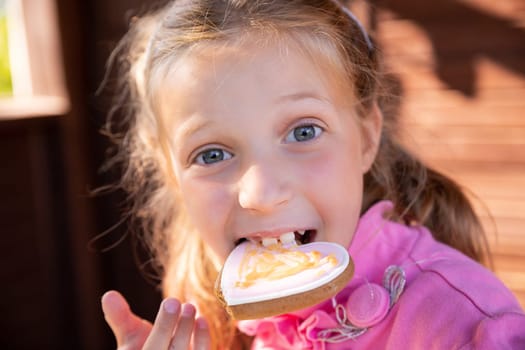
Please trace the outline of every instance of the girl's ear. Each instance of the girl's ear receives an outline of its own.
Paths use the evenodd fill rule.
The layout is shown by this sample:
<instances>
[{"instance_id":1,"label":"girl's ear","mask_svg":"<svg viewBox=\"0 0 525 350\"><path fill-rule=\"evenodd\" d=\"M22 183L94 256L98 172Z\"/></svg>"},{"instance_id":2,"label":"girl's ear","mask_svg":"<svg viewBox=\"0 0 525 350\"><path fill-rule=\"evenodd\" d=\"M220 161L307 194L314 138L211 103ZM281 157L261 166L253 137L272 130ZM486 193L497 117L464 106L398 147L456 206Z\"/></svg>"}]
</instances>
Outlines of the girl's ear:
<instances>
[{"instance_id":1,"label":"girl's ear","mask_svg":"<svg viewBox=\"0 0 525 350\"><path fill-rule=\"evenodd\" d=\"M380 142L383 124L383 114L376 102L374 102L373 106L367 116L361 121L362 135L362 171L364 175L371 167L374 161L378 151Z\"/></svg>"}]
</instances>

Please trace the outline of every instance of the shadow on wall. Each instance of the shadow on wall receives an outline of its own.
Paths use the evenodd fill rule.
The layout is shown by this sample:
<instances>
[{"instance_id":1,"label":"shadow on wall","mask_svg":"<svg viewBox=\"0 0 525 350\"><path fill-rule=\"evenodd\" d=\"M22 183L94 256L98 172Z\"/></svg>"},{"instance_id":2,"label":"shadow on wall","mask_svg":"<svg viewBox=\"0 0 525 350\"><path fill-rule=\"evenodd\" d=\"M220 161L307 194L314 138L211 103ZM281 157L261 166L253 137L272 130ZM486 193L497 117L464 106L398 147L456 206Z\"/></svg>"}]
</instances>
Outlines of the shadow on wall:
<instances>
[{"instance_id":1,"label":"shadow on wall","mask_svg":"<svg viewBox=\"0 0 525 350\"><path fill-rule=\"evenodd\" d=\"M499 64L512 71L525 77L525 29L517 26L510 20L497 16L456 0L446 0L423 3L419 0L377 0L372 2L377 9L383 9L395 13L398 17L412 21L425 31L432 43L436 65L435 72L437 77L452 89L460 91L467 97L476 97L476 82L475 61L481 57L485 57Z\"/></svg>"}]
</instances>

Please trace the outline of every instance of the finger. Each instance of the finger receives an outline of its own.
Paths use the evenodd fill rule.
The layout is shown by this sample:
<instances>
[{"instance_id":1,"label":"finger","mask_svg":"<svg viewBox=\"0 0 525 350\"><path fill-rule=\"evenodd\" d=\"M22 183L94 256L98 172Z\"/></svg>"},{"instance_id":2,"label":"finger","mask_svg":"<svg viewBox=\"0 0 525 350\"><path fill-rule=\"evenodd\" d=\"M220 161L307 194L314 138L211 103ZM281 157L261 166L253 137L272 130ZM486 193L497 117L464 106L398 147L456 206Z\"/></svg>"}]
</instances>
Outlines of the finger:
<instances>
[{"instance_id":1,"label":"finger","mask_svg":"<svg viewBox=\"0 0 525 350\"><path fill-rule=\"evenodd\" d=\"M178 318L180 313L180 303L177 299L169 298L162 301L150 334L144 346L144 349L152 349L150 350L164 349L168 348Z\"/></svg>"},{"instance_id":2,"label":"finger","mask_svg":"<svg viewBox=\"0 0 525 350\"><path fill-rule=\"evenodd\" d=\"M115 336L117 342L117 346L125 345L128 339L141 337L145 338L144 334L149 333L149 329L151 326L148 322L140 318L131 312L129 305L124 297L116 291L108 291L101 298L102 309L104 314L105 319Z\"/></svg>"},{"instance_id":3,"label":"finger","mask_svg":"<svg viewBox=\"0 0 525 350\"><path fill-rule=\"evenodd\" d=\"M182 307L182 311L180 317L176 330L174 334L169 348L170 350L181 349L187 349L189 346L194 326L196 310L192 304L184 304Z\"/></svg>"},{"instance_id":4,"label":"finger","mask_svg":"<svg viewBox=\"0 0 525 350\"><path fill-rule=\"evenodd\" d=\"M193 350L209 350L210 348L211 342L210 338L209 329L207 322L204 318L198 317L195 322L195 328L193 336Z\"/></svg>"}]
</instances>

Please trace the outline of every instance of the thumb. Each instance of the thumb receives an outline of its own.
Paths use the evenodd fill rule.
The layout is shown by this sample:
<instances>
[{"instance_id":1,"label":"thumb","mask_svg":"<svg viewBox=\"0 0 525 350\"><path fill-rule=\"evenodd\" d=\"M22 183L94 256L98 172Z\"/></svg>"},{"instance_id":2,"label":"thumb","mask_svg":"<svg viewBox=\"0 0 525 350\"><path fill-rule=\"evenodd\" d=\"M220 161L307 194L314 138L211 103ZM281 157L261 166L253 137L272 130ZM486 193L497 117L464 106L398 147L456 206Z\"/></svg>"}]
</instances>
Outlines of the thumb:
<instances>
[{"instance_id":1,"label":"thumb","mask_svg":"<svg viewBox=\"0 0 525 350\"><path fill-rule=\"evenodd\" d=\"M149 334L151 327L150 323L133 314L125 298L118 291L108 291L102 296L101 303L105 319L112 331L117 341L117 346L121 347L125 346L134 348L136 346L140 348Z\"/></svg>"}]
</instances>

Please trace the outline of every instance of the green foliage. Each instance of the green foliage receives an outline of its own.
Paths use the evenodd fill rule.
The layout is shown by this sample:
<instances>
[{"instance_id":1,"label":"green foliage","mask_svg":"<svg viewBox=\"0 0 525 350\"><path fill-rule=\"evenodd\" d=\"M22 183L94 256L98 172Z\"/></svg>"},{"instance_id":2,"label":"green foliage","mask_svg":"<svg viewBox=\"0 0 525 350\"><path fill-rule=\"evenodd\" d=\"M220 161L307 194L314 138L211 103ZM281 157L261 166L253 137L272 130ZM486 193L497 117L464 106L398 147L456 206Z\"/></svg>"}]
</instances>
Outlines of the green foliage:
<instances>
[{"instance_id":1,"label":"green foliage","mask_svg":"<svg viewBox=\"0 0 525 350\"><path fill-rule=\"evenodd\" d=\"M7 26L7 20L5 15L0 11L0 97L3 96L12 94L12 87L11 74L10 70L8 49Z\"/></svg>"}]
</instances>

